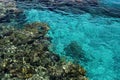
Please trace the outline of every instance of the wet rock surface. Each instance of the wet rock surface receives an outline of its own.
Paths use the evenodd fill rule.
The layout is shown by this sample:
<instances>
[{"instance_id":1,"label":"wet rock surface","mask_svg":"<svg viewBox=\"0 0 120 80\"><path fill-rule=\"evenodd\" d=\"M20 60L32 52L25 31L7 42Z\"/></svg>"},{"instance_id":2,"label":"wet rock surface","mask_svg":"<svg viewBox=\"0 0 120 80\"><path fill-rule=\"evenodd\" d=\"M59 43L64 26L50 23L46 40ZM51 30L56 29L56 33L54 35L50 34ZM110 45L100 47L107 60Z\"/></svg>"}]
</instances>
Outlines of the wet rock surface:
<instances>
[{"instance_id":1,"label":"wet rock surface","mask_svg":"<svg viewBox=\"0 0 120 80\"><path fill-rule=\"evenodd\" d=\"M0 79L3 80L27 80L25 79L30 80L87 80L85 73L86 71L80 65L71 63L72 62L66 62L66 61L61 59L57 54L55 54L49 50L50 44L49 38L46 34L49 29L49 27L46 23L42 23L34 22L36 23L27 24L21 29L16 28L14 27L10 27L0 26L0 66Z\"/></svg>"}]
</instances>

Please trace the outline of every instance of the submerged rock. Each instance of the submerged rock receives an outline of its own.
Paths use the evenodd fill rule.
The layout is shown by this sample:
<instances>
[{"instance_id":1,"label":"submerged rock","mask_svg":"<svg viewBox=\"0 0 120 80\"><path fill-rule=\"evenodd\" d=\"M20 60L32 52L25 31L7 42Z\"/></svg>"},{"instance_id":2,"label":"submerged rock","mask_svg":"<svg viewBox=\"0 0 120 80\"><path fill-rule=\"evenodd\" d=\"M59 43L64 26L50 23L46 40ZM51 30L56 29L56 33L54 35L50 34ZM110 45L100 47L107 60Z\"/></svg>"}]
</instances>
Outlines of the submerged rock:
<instances>
[{"instance_id":1,"label":"submerged rock","mask_svg":"<svg viewBox=\"0 0 120 80\"><path fill-rule=\"evenodd\" d=\"M16 10L16 8L15 1L13 0L0 0L0 14L1 12L0 17L1 18L6 16L6 12L9 10Z\"/></svg>"},{"instance_id":2,"label":"submerged rock","mask_svg":"<svg viewBox=\"0 0 120 80\"><path fill-rule=\"evenodd\" d=\"M0 0L0 23L3 23L16 22L14 21L22 23L20 22L23 21L19 19L23 18L21 19L25 18L25 17L22 10L18 9L16 3L16 1L14 0Z\"/></svg>"},{"instance_id":3,"label":"submerged rock","mask_svg":"<svg viewBox=\"0 0 120 80\"><path fill-rule=\"evenodd\" d=\"M34 22L36 23L27 24L21 29L13 28L15 27L11 27L5 28L7 27L1 27L0 36L1 34L0 41L0 79L7 80L26 80L24 79L33 80L87 80L85 73L86 71L79 65L71 63L67 63L67 62L62 60L58 55L53 53L54 52L49 51L50 42L48 38L46 38L46 34L49 29L49 27L46 23L42 23Z\"/></svg>"},{"instance_id":4,"label":"submerged rock","mask_svg":"<svg viewBox=\"0 0 120 80\"><path fill-rule=\"evenodd\" d=\"M90 59L86 57L86 56L85 52L79 44L75 41L72 42L64 48L64 50L66 54L66 56L70 56L71 57L76 61L74 62L83 61L85 63L87 63Z\"/></svg>"}]
</instances>

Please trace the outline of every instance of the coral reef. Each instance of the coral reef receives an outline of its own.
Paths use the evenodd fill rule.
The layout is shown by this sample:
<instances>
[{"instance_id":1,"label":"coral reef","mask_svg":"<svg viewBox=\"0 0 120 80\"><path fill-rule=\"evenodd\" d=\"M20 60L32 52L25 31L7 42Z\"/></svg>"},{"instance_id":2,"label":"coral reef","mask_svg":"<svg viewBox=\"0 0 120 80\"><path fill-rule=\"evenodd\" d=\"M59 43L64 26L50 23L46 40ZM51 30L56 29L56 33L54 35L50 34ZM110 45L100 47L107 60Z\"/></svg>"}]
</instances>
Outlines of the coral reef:
<instances>
[{"instance_id":1,"label":"coral reef","mask_svg":"<svg viewBox=\"0 0 120 80\"><path fill-rule=\"evenodd\" d=\"M16 10L16 8L15 1L13 0L0 0L0 14L1 12L0 17L1 18L5 16L6 16L6 12L9 10Z\"/></svg>"},{"instance_id":2,"label":"coral reef","mask_svg":"<svg viewBox=\"0 0 120 80\"><path fill-rule=\"evenodd\" d=\"M0 0L0 23L3 23L3 22L6 23L7 22L8 23L8 22L14 22L17 21L18 22L19 21L20 22L20 20L19 20L20 18L24 18L23 10L17 8L16 1L13 0ZM21 17L22 16L22 17ZM22 21L22 20L21 21Z\"/></svg>"},{"instance_id":3,"label":"coral reef","mask_svg":"<svg viewBox=\"0 0 120 80\"><path fill-rule=\"evenodd\" d=\"M85 73L86 72L80 65L74 64L70 62L67 62L63 60L56 54L55 54L49 50L50 43L50 39L46 34L49 29L49 27L46 23L42 23L34 22L36 23L27 24L21 29L19 29L15 27L10 27L0 26L0 66L0 79L7 80L26 80L24 79L33 80L87 80Z\"/></svg>"}]
</instances>

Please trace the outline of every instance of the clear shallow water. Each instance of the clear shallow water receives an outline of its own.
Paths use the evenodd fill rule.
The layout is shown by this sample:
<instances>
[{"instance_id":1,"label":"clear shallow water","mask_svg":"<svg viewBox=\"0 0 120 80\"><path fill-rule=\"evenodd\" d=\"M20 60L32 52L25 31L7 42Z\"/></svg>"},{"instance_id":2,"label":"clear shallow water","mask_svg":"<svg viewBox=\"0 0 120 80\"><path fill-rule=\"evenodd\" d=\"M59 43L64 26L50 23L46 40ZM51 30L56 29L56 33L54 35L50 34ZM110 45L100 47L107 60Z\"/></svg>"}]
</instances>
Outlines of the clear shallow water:
<instances>
[{"instance_id":1,"label":"clear shallow water","mask_svg":"<svg viewBox=\"0 0 120 80\"><path fill-rule=\"evenodd\" d=\"M90 59L88 62L80 61L79 62L86 68L88 77L91 79L89 80L120 80L120 57L119 52L120 54L120 19L118 18L114 18L98 16L92 16L91 14L87 13L79 15L72 14L64 15L46 10L44 11L40 10L36 10L32 9L33 10L26 11L25 13L27 17L27 19L26 17L27 22L31 22L38 21L46 22L50 25L51 29L48 34L52 39L53 47L53 51L54 51L60 55L64 55L66 54L64 50L64 49L70 42L75 41L82 47L85 52L85 56ZM72 57L68 56L68 60L72 60L74 56Z\"/></svg>"}]
</instances>

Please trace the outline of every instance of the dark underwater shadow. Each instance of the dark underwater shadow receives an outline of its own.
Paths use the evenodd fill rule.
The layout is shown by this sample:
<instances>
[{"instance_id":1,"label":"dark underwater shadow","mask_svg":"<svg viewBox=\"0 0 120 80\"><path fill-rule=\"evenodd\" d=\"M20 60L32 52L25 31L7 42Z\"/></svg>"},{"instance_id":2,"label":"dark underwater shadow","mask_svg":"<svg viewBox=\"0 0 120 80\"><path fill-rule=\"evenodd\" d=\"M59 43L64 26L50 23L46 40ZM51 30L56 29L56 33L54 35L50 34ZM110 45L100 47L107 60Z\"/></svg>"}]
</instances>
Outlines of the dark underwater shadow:
<instances>
[{"instance_id":1,"label":"dark underwater shadow","mask_svg":"<svg viewBox=\"0 0 120 80\"><path fill-rule=\"evenodd\" d=\"M82 63L80 62L85 63L90 62L90 59L87 57L85 51L81 48L83 47L79 45L76 41L72 41L71 43L67 45L64 49L65 53L65 55L73 58L75 63L80 63L78 62Z\"/></svg>"},{"instance_id":2,"label":"dark underwater shadow","mask_svg":"<svg viewBox=\"0 0 120 80\"><path fill-rule=\"evenodd\" d=\"M79 14L83 14L87 12L87 13L91 13L93 16L93 14L96 15L104 16L115 17L120 17L120 8L117 7L117 8L113 6L107 6L107 4L103 4L106 2L101 3L103 2L96 0L81 0L83 1L79 0L26 0L28 1L24 0L16 0L17 7L23 9L38 9L47 10L45 9L52 11L60 13L68 13Z\"/></svg>"}]
</instances>

